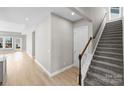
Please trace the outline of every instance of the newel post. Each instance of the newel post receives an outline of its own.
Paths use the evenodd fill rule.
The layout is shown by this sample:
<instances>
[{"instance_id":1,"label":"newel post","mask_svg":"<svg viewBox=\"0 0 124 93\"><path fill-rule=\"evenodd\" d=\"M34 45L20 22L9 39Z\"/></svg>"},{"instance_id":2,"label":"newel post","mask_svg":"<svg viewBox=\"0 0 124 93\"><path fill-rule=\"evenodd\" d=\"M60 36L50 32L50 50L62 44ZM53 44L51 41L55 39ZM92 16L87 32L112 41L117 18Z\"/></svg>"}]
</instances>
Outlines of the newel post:
<instances>
[{"instance_id":1,"label":"newel post","mask_svg":"<svg viewBox=\"0 0 124 93\"><path fill-rule=\"evenodd\" d=\"M80 54L78 58L79 58L79 83L80 87L82 84L82 80L81 67L81 60L82 56Z\"/></svg>"}]
</instances>

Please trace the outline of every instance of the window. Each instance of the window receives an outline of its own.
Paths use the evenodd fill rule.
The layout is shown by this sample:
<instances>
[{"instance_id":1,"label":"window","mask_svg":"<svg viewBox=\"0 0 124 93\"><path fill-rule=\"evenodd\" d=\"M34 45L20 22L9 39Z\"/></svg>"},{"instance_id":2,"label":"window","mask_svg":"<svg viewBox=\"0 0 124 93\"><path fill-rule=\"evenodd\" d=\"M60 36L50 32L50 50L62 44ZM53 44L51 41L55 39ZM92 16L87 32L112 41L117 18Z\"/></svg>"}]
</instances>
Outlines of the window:
<instances>
[{"instance_id":1,"label":"window","mask_svg":"<svg viewBox=\"0 0 124 93\"><path fill-rule=\"evenodd\" d=\"M121 10L120 9L122 8L118 7L111 7L110 10L110 20L120 18L121 14Z\"/></svg>"},{"instance_id":2,"label":"window","mask_svg":"<svg viewBox=\"0 0 124 93\"><path fill-rule=\"evenodd\" d=\"M111 13L114 14L119 14L119 7L111 7Z\"/></svg>"},{"instance_id":3,"label":"window","mask_svg":"<svg viewBox=\"0 0 124 93\"><path fill-rule=\"evenodd\" d=\"M5 37L5 48L12 48L12 37Z\"/></svg>"},{"instance_id":4,"label":"window","mask_svg":"<svg viewBox=\"0 0 124 93\"><path fill-rule=\"evenodd\" d=\"M3 48L3 39L4 38L0 37L0 48Z\"/></svg>"}]
</instances>

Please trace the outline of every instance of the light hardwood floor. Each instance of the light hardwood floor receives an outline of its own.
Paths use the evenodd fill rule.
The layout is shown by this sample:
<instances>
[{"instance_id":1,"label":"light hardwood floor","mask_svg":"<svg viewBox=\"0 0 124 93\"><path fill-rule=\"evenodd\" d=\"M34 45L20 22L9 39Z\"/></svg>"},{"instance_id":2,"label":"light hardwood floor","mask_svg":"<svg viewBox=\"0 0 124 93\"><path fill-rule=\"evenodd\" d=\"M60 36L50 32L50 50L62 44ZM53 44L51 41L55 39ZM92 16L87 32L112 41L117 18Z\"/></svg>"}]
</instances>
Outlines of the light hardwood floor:
<instances>
[{"instance_id":1,"label":"light hardwood floor","mask_svg":"<svg viewBox=\"0 0 124 93\"><path fill-rule=\"evenodd\" d=\"M77 78L78 74L78 69L75 67L73 67L53 77L52 78L48 77L48 75L37 65L33 59L28 56L25 52L13 52L9 53L1 53L1 54L6 56L7 58L7 81L5 85L11 86L10 85L14 86L18 85L16 86L33 86L38 85L40 86L51 85L49 86L54 85L78 85L78 82L76 78Z\"/></svg>"}]
</instances>

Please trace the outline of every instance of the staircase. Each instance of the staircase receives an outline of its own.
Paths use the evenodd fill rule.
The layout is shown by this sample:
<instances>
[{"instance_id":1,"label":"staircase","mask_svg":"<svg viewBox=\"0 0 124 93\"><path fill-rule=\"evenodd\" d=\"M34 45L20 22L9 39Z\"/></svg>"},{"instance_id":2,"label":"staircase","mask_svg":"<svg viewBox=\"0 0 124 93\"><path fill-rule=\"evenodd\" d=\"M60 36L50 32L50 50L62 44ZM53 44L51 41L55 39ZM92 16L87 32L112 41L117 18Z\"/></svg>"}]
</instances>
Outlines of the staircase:
<instances>
[{"instance_id":1,"label":"staircase","mask_svg":"<svg viewBox=\"0 0 124 93\"><path fill-rule=\"evenodd\" d=\"M120 21L116 21L108 23L107 23L105 27L99 42L95 52L91 63L88 71L86 76L84 80L84 85L87 86L110 86L123 85L122 81L123 69L123 56L122 39L122 20L118 20Z\"/></svg>"}]
</instances>

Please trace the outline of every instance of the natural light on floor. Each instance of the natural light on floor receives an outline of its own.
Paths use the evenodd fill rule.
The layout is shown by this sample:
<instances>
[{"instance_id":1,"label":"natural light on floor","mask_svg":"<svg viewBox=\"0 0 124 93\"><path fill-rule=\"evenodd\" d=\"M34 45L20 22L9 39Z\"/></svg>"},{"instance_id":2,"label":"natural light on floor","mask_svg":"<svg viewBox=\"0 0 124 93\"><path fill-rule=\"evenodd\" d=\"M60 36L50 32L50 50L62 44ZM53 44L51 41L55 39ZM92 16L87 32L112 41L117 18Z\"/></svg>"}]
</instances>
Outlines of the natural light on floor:
<instances>
[{"instance_id":1,"label":"natural light on floor","mask_svg":"<svg viewBox=\"0 0 124 93\"><path fill-rule=\"evenodd\" d=\"M17 61L21 60L23 55L22 56L22 52L15 52L14 56L16 57L14 57L16 61Z\"/></svg>"}]
</instances>

